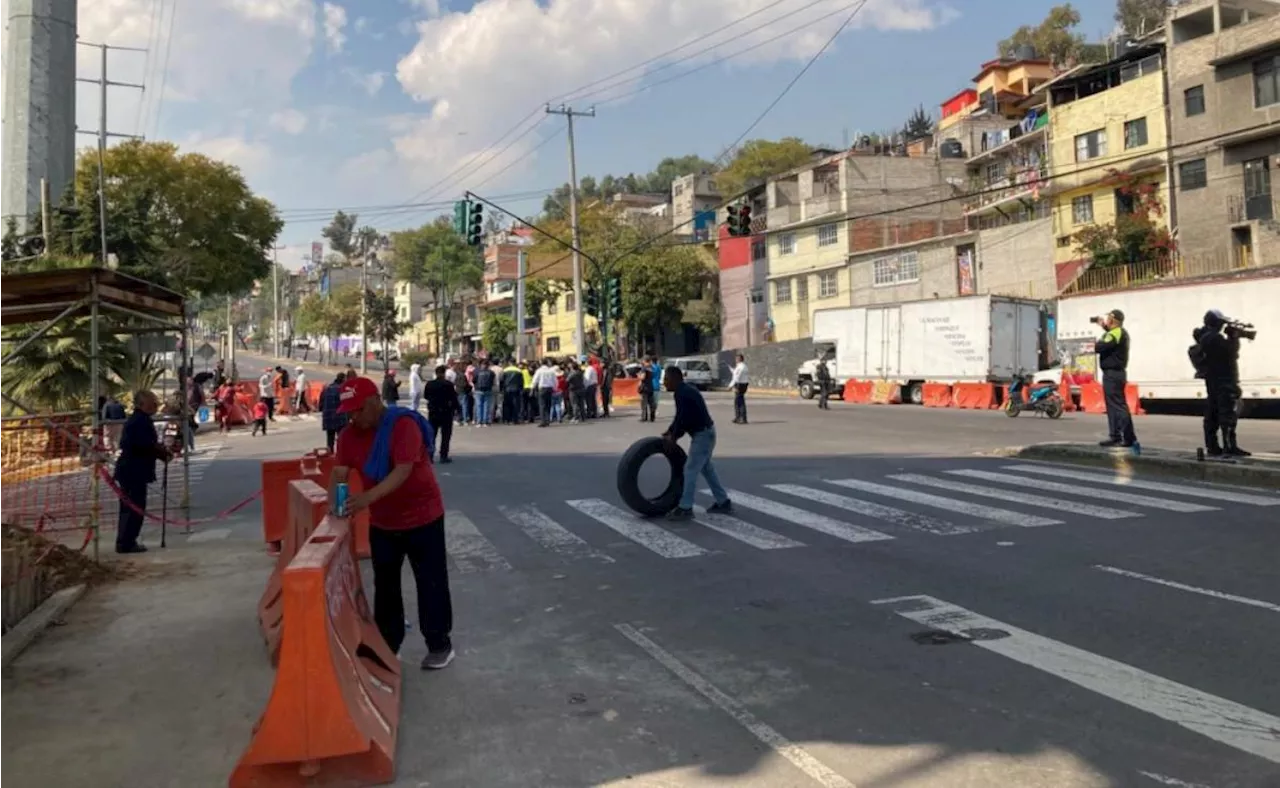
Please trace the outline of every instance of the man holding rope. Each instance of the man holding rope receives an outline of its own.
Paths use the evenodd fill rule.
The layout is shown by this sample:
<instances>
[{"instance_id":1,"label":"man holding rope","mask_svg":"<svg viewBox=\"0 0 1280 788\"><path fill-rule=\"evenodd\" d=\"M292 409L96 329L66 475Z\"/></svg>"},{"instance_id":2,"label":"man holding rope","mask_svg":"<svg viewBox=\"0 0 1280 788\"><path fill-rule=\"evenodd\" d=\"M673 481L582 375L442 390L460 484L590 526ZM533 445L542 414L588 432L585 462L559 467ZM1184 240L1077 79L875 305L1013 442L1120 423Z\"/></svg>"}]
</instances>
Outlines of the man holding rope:
<instances>
[{"instance_id":1,"label":"man holding rope","mask_svg":"<svg viewBox=\"0 0 1280 788\"><path fill-rule=\"evenodd\" d=\"M121 452L115 467L114 477L121 491L116 549L117 553L126 554L146 552L147 548L138 542L146 509L148 485L156 480L156 460L168 461L170 454L158 438L153 419L160 405L158 397L151 390L139 390L134 395L134 413L126 420L121 434L119 447Z\"/></svg>"}]
</instances>

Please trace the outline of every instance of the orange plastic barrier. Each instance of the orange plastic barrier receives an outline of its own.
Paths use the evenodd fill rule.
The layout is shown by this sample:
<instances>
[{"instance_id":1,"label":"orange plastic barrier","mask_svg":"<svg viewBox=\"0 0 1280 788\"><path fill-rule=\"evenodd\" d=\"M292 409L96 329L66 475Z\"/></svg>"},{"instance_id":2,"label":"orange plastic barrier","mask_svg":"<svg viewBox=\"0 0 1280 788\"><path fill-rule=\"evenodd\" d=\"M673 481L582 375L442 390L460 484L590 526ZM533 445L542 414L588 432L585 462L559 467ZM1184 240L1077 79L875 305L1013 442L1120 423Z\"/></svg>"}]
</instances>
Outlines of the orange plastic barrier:
<instances>
[{"instance_id":1,"label":"orange plastic barrier","mask_svg":"<svg viewBox=\"0 0 1280 788\"><path fill-rule=\"evenodd\" d=\"M302 464L307 474L319 476L319 483L327 489L334 464L334 455L325 448L317 448L302 458ZM371 554L369 539L369 530L370 524L369 513L367 509L359 512L355 515L353 524L355 530L353 542L357 558L369 558ZM348 488L350 495L363 491L363 484L358 473L351 473L348 477Z\"/></svg>"},{"instance_id":2,"label":"orange plastic barrier","mask_svg":"<svg viewBox=\"0 0 1280 788\"><path fill-rule=\"evenodd\" d=\"M1071 390L1071 385L1064 375L1058 386L1058 393L1064 404L1064 412L1073 412L1077 410Z\"/></svg>"},{"instance_id":3,"label":"orange plastic barrier","mask_svg":"<svg viewBox=\"0 0 1280 788\"><path fill-rule=\"evenodd\" d=\"M941 408L951 407L953 398L952 389L950 385L938 383L924 383L922 387L923 403L924 407Z\"/></svg>"},{"instance_id":4,"label":"orange plastic barrier","mask_svg":"<svg viewBox=\"0 0 1280 788\"><path fill-rule=\"evenodd\" d=\"M872 398L874 385L872 381L850 380L845 383L842 400L846 402L862 404L870 403Z\"/></svg>"},{"instance_id":5,"label":"orange plastic barrier","mask_svg":"<svg viewBox=\"0 0 1280 788\"><path fill-rule=\"evenodd\" d=\"M870 402L873 404L901 404L901 388L898 384L883 380L872 381L871 387Z\"/></svg>"},{"instance_id":6,"label":"orange plastic barrier","mask_svg":"<svg viewBox=\"0 0 1280 788\"><path fill-rule=\"evenodd\" d=\"M288 517L281 549L258 606L259 623L273 666L278 662L283 611L282 590L282 573L328 512L328 492L309 478L288 482Z\"/></svg>"},{"instance_id":7,"label":"orange plastic barrier","mask_svg":"<svg viewBox=\"0 0 1280 788\"><path fill-rule=\"evenodd\" d=\"M229 781L230 788L263 788L324 783L382 784L394 781L402 686L401 665L373 624L350 543L351 536L345 520L327 516L283 572L283 629L279 663L270 699Z\"/></svg>"},{"instance_id":8,"label":"orange plastic barrier","mask_svg":"<svg viewBox=\"0 0 1280 788\"><path fill-rule=\"evenodd\" d=\"M612 397L613 404L633 404L639 402L639 386L640 380L637 378L618 378L613 382Z\"/></svg>"},{"instance_id":9,"label":"orange plastic barrier","mask_svg":"<svg viewBox=\"0 0 1280 788\"><path fill-rule=\"evenodd\" d=\"M998 407L996 400L994 383L971 383L957 383L953 388L953 406L962 409L993 409Z\"/></svg>"},{"instance_id":10,"label":"orange plastic barrier","mask_svg":"<svg viewBox=\"0 0 1280 788\"><path fill-rule=\"evenodd\" d=\"M1145 415L1145 411L1141 406L1140 397L1138 388L1135 384L1127 383L1125 391L1126 400L1129 410L1132 415Z\"/></svg>"},{"instance_id":11,"label":"orange plastic barrier","mask_svg":"<svg viewBox=\"0 0 1280 788\"><path fill-rule=\"evenodd\" d=\"M1080 385L1080 410L1086 413L1100 414L1106 412L1104 395L1102 385L1096 382L1088 382Z\"/></svg>"},{"instance_id":12,"label":"orange plastic barrier","mask_svg":"<svg viewBox=\"0 0 1280 788\"><path fill-rule=\"evenodd\" d=\"M322 486L328 485L328 476L319 476L319 469L313 464L308 464L305 459L265 460L261 462L262 506L262 519L264 540L272 553L279 551L287 530L289 519L289 484L293 481L309 477Z\"/></svg>"}]
</instances>

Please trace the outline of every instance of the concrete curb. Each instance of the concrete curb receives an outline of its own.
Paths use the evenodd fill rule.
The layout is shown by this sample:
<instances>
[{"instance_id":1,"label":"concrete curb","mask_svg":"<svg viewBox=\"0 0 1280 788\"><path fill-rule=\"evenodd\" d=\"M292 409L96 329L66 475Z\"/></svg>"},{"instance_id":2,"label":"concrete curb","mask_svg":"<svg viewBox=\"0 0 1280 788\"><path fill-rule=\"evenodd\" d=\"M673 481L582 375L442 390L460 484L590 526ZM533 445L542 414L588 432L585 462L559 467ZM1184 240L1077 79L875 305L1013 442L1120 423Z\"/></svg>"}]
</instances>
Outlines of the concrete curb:
<instances>
[{"instance_id":1,"label":"concrete curb","mask_svg":"<svg viewBox=\"0 0 1280 788\"><path fill-rule=\"evenodd\" d=\"M1037 444L1023 447L1011 447L990 452L995 456L1076 464L1113 469L1121 465L1140 470L1149 470L1192 480L1252 486L1270 490L1280 490L1280 468L1242 462L1233 463L1144 455L1136 455L1065 444Z\"/></svg>"},{"instance_id":2,"label":"concrete curb","mask_svg":"<svg viewBox=\"0 0 1280 788\"><path fill-rule=\"evenodd\" d=\"M0 642L0 666L6 667L32 643L46 629L66 613L87 591L87 586L82 584L60 590L54 593L6 634Z\"/></svg>"}]
</instances>

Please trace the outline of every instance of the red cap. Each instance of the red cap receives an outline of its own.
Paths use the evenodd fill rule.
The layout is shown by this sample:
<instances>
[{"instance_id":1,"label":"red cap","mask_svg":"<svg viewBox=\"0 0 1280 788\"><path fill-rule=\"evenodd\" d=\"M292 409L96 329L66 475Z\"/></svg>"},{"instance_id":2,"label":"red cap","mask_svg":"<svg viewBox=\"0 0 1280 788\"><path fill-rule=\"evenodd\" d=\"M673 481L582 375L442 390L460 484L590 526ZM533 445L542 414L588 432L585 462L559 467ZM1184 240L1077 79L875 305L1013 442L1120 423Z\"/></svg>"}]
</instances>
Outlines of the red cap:
<instances>
[{"instance_id":1,"label":"red cap","mask_svg":"<svg viewBox=\"0 0 1280 788\"><path fill-rule=\"evenodd\" d=\"M338 413L345 414L353 412L361 408L367 399L371 397L377 397L379 393L378 388L372 380L364 377L357 377L346 380L341 386L340 391Z\"/></svg>"}]
</instances>

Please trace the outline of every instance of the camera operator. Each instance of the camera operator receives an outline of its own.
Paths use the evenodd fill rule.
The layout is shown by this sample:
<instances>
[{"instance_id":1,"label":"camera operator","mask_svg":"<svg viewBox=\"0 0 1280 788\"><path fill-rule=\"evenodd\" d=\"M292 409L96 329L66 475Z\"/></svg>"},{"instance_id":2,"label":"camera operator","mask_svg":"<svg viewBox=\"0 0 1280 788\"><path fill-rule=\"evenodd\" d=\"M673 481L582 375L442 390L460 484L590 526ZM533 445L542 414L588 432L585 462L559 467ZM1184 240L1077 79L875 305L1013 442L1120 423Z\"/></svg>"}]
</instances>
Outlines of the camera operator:
<instances>
[{"instance_id":1,"label":"camera operator","mask_svg":"<svg viewBox=\"0 0 1280 788\"><path fill-rule=\"evenodd\" d=\"M1133 448L1138 444L1125 394L1130 344L1130 337L1123 327L1124 313L1117 309L1091 320L1105 330L1095 344L1099 370L1103 376L1103 388L1109 432L1108 439L1100 442L1100 446Z\"/></svg>"},{"instance_id":2,"label":"camera operator","mask_svg":"<svg viewBox=\"0 0 1280 788\"><path fill-rule=\"evenodd\" d=\"M1237 417L1236 410L1241 394L1239 383L1238 361L1242 329L1217 310L1210 310L1204 315L1203 326L1193 331L1197 352L1193 359L1196 363L1197 376L1206 380L1206 407L1203 425L1206 452L1211 456L1250 456L1250 453L1240 448L1237 442ZM1223 443L1217 441L1220 429Z\"/></svg>"}]
</instances>

